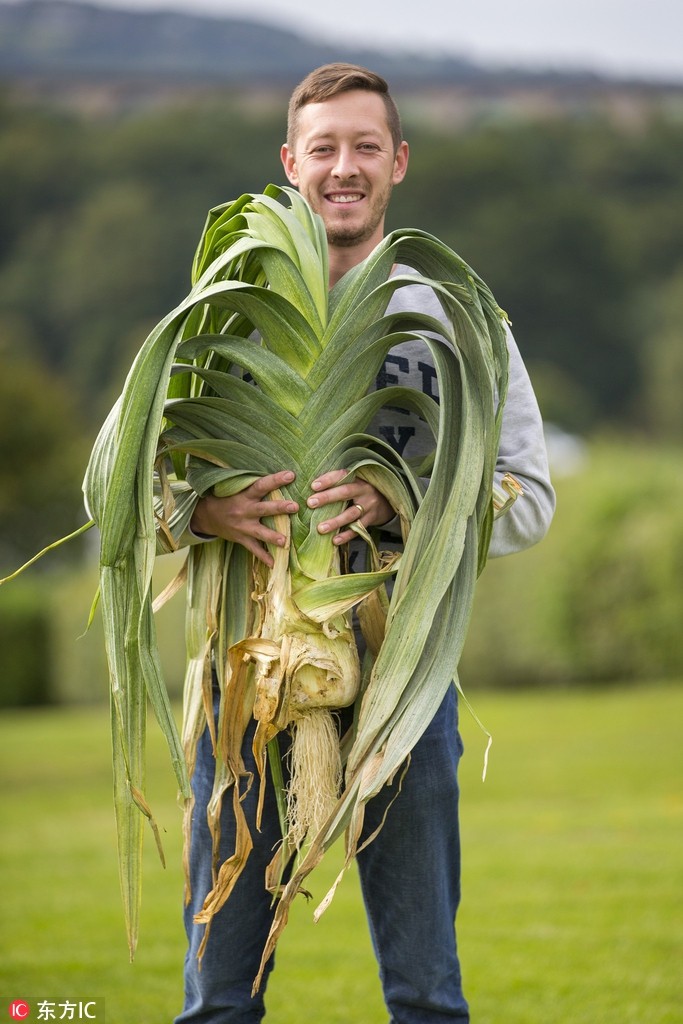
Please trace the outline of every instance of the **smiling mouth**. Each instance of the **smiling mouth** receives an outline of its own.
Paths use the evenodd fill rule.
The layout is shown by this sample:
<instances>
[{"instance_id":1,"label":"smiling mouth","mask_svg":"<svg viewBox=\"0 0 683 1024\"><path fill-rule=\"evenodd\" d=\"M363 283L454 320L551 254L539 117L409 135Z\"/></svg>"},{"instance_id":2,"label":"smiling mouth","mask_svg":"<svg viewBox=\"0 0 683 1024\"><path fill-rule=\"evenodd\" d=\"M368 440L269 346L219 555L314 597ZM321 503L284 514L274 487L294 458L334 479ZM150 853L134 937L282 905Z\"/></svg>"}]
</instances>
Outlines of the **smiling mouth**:
<instances>
[{"instance_id":1,"label":"smiling mouth","mask_svg":"<svg viewBox=\"0 0 683 1024\"><path fill-rule=\"evenodd\" d=\"M363 194L359 193L336 193L334 194L329 194L326 198L332 203L341 205L354 203L363 199Z\"/></svg>"}]
</instances>

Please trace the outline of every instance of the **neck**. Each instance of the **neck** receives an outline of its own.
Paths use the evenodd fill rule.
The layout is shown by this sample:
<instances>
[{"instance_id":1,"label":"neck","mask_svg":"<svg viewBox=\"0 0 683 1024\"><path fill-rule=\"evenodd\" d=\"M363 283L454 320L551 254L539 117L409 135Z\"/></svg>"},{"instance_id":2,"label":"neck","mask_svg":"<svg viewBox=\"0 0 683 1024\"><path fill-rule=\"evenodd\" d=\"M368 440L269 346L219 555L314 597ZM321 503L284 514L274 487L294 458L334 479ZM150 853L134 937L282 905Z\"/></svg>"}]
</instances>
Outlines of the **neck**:
<instances>
[{"instance_id":1,"label":"neck","mask_svg":"<svg viewBox=\"0 0 683 1024\"><path fill-rule=\"evenodd\" d=\"M330 245L328 250L329 266L329 284L331 289L341 277L367 257L381 240L381 236L355 246L338 246Z\"/></svg>"}]
</instances>

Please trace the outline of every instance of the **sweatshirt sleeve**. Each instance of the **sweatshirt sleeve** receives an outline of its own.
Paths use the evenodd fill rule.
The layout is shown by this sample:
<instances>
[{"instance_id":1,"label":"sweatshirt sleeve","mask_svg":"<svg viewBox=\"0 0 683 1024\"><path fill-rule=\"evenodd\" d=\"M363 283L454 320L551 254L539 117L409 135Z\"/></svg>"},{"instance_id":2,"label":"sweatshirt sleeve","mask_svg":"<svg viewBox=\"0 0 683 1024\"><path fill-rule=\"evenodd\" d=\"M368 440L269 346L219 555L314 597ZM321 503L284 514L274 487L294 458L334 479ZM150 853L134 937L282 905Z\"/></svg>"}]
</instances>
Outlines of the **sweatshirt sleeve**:
<instances>
[{"instance_id":1,"label":"sweatshirt sleeve","mask_svg":"<svg viewBox=\"0 0 683 1024\"><path fill-rule=\"evenodd\" d=\"M521 484L523 492L494 523L489 553L490 557L497 557L523 550L535 544L544 537L552 520L555 508L555 494L551 483L541 415L530 379L511 331L507 329L510 360L508 393L503 412L500 443L494 480L499 484L506 472L510 474Z\"/></svg>"},{"instance_id":2,"label":"sweatshirt sleeve","mask_svg":"<svg viewBox=\"0 0 683 1024\"><path fill-rule=\"evenodd\" d=\"M158 476L155 479L155 495L154 506L156 525L156 555L171 553L183 548L215 539L211 537L193 533L190 524L195 507L199 497L186 482L173 479L167 482L168 491L165 502L170 502L170 509L164 510L165 503Z\"/></svg>"}]
</instances>

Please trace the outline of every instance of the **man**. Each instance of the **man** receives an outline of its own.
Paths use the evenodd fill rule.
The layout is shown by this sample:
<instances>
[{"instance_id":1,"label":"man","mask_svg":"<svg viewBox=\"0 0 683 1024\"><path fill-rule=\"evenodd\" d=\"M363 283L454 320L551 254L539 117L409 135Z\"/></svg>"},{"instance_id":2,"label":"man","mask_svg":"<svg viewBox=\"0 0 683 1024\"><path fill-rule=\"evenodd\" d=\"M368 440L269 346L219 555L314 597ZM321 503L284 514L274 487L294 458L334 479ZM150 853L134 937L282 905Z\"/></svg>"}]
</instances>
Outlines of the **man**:
<instances>
[{"instance_id":1,"label":"man","mask_svg":"<svg viewBox=\"0 0 683 1024\"><path fill-rule=\"evenodd\" d=\"M451 688L438 712L415 748L399 794L389 785L367 805L363 835L370 835L385 821L377 837L357 856L361 883L385 999L393 1024L433 1024L470 1019L463 994L454 925L460 894L460 859L457 768L462 749L458 732L455 688ZM336 63L314 71L297 87L290 100L287 141L280 152L285 173L324 221L329 243L330 285L369 255L383 237L385 215L392 191L406 176L409 152L401 132L399 116L384 80L364 69ZM175 1024L228 1024L260 1021L264 1015L263 989L253 998L251 990L272 918L271 896L264 889L264 871L280 834L272 788L253 851L232 895L213 921L200 969L196 955L204 930L192 922L211 886L211 842L205 818L213 780L213 759L207 735L200 744L193 782L196 801L190 864L193 898L185 913L189 940L185 974L185 1007ZM555 508L537 403L514 341L510 335L510 384L495 475L514 473L525 494L496 525L490 551L493 556L520 550L542 538ZM262 523L263 517L298 511L295 502L270 500L269 493L294 477L285 467L228 498L205 497L198 502L191 525L196 535L217 536L239 543L268 566L273 563L265 544L284 545L285 537ZM335 545L357 540L350 523L360 520L366 527L384 527L390 536L394 511L381 493L361 478L343 483L344 470L330 472L311 482L310 508L345 502L343 510L320 524L319 531L333 533ZM413 340L392 351L376 384L379 388L403 374L403 381L431 392L435 381L426 346ZM417 417L391 409L372 428L408 454L420 453L422 434ZM391 301L444 318L443 310L431 290L412 286L400 289ZM230 801L224 801L220 856L229 857L235 845ZM255 791L245 798L247 816L253 813ZM249 768L251 735L243 753Z\"/></svg>"}]
</instances>

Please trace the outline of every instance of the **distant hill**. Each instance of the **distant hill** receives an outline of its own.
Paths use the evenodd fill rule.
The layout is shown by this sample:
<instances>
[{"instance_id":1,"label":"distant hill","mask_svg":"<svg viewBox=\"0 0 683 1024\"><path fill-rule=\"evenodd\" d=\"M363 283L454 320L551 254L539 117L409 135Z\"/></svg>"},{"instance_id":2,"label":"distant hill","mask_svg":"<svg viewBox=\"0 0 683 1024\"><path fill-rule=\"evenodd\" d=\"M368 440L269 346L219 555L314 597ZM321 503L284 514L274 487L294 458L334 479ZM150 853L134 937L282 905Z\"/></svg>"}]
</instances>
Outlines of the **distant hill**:
<instances>
[{"instance_id":1,"label":"distant hill","mask_svg":"<svg viewBox=\"0 0 683 1024\"><path fill-rule=\"evenodd\" d=\"M554 82L584 80L599 83L599 76L486 69L464 58L439 58L407 53L394 55L344 44L334 45L305 38L293 31L247 19L201 15L171 11L133 11L71 0L27 0L21 3L0 3L0 78L91 78L109 79L130 76L140 79L171 79L190 83L213 82L290 86L315 66L334 60L347 60L371 66L399 86L442 85L528 80L538 83L550 79Z\"/></svg>"}]
</instances>

